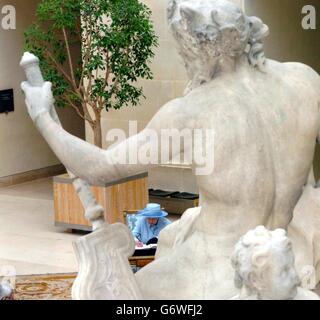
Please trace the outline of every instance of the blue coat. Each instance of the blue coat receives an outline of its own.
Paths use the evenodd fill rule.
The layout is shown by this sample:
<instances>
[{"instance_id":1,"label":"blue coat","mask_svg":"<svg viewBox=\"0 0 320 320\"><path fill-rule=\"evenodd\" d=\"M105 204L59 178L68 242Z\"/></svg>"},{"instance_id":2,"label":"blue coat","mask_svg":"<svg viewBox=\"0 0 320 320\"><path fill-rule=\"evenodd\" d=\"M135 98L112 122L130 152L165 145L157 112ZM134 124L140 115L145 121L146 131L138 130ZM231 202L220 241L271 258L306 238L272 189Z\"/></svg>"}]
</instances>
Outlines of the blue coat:
<instances>
[{"instance_id":1,"label":"blue coat","mask_svg":"<svg viewBox=\"0 0 320 320\"><path fill-rule=\"evenodd\" d=\"M140 217L136 224L136 225L133 231L133 235L140 241L145 244L150 240L153 238L158 237L161 230L165 228L167 225L171 224L171 221L166 218L159 218L158 223L154 225L150 225L145 217Z\"/></svg>"}]
</instances>

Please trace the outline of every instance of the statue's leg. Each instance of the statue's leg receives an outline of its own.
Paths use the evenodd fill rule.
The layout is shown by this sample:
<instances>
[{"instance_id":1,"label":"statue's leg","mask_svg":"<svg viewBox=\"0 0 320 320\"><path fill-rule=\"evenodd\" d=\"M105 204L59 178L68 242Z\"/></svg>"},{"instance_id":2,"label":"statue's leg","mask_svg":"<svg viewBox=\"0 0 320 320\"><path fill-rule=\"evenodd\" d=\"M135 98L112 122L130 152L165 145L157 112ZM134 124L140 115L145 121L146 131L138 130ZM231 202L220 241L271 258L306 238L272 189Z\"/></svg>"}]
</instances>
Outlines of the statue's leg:
<instances>
[{"instance_id":1,"label":"statue's leg","mask_svg":"<svg viewBox=\"0 0 320 320\"><path fill-rule=\"evenodd\" d=\"M69 172L70 177L74 177L73 185L79 197L82 204L85 209L85 216L88 221L92 223L93 229L94 231L106 223L104 216L104 210L102 206L98 203L91 189L89 184L83 180L75 177Z\"/></svg>"}]
</instances>

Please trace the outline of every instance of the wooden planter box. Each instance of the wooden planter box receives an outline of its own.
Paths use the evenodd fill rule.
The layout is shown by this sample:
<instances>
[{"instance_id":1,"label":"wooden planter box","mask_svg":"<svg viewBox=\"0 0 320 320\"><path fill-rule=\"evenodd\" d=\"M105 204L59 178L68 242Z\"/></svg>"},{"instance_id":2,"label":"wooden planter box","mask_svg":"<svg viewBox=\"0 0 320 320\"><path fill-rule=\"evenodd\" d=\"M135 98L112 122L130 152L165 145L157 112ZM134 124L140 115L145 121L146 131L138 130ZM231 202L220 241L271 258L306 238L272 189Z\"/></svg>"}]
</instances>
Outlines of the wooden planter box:
<instances>
[{"instance_id":1,"label":"wooden planter box","mask_svg":"<svg viewBox=\"0 0 320 320\"><path fill-rule=\"evenodd\" d=\"M105 209L105 218L109 223L124 222L124 211L137 210L145 207L149 201L148 192L148 173L144 173L136 176L106 184L102 186L93 186L92 189L98 201ZM54 199L55 221L56 226L71 229L87 231L93 231L90 223L85 219L84 210L79 198L68 175L54 176Z\"/></svg>"}]
</instances>

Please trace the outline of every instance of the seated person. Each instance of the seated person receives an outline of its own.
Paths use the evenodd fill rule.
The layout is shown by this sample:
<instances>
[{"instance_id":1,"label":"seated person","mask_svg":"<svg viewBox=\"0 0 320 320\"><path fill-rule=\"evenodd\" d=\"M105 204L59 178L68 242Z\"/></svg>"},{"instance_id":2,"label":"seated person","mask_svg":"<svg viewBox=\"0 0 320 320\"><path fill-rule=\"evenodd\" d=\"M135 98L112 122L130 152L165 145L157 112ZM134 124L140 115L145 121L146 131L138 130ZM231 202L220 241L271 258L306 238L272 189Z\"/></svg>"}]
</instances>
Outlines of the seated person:
<instances>
[{"instance_id":1,"label":"seated person","mask_svg":"<svg viewBox=\"0 0 320 320\"><path fill-rule=\"evenodd\" d=\"M159 204L155 204L151 203L152 204L148 204L146 208L138 212L137 216L138 218L136 225L132 231L136 241L136 245L141 248L145 244L157 243L156 239L157 239L161 230L172 222L165 217L169 214L166 212L161 210L161 206Z\"/></svg>"}]
</instances>

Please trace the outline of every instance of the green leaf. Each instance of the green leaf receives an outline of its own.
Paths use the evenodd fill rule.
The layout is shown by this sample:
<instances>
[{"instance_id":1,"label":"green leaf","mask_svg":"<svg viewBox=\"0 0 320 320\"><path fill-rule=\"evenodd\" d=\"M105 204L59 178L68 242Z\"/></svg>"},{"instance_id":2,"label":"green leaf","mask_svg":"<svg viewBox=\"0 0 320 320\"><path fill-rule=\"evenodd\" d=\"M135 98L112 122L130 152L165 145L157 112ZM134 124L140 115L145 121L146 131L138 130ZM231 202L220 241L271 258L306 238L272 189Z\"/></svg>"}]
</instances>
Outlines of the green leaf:
<instances>
[{"instance_id":1,"label":"green leaf","mask_svg":"<svg viewBox=\"0 0 320 320\"><path fill-rule=\"evenodd\" d=\"M40 59L45 79L53 83L53 92L58 106L65 106L69 104L68 100L78 103L83 103L85 97L79 95L69 80L73 75L79 86L79 81L83 79L91 101L95 106L102 101L106 110L112 109L119 109L126 106L136 106L144 95L142 87L136 87L135 83L140 79L152 79L152 73L149 65L154 55L153 49L159 44L151 19L151 12L149 8L138 0L42 0L37 7L35 22L25 31L25 49L37 55ZM65 33L72 52L82 50L83 57L76 57L74 67L74 75L69 74L67 47L64 40ZM61 69L68 73L69 79L64 74Z\"/></svg>"}]
</instances>

